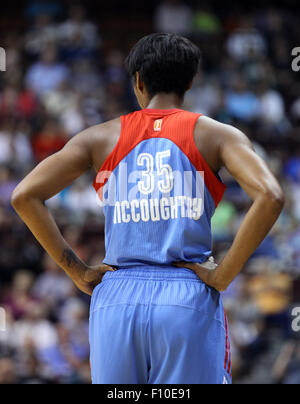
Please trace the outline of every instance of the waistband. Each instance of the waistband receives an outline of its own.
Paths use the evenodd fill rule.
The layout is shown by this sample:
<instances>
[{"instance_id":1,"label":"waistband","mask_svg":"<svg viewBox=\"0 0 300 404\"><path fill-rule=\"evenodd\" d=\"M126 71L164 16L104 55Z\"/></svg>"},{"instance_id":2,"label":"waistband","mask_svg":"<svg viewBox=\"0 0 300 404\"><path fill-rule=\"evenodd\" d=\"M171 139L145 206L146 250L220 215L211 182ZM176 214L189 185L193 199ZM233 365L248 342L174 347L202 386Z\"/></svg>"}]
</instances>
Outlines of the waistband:
<instances>
[{"instance_id":1,"label":"waistband","mask_svg":"<svg viewBox=\"0 0 300 404\"><path fill-rule=\"evenodd\" d=\"M197 282L202 282L196 274L191 270L183 268L170 267L145 266L141 267L121 268L114 272L107 272L104 276L102 282L110 280L121 279L138 279L150 281L167 280L187 280Z\"/></svg>"}]
</instances>

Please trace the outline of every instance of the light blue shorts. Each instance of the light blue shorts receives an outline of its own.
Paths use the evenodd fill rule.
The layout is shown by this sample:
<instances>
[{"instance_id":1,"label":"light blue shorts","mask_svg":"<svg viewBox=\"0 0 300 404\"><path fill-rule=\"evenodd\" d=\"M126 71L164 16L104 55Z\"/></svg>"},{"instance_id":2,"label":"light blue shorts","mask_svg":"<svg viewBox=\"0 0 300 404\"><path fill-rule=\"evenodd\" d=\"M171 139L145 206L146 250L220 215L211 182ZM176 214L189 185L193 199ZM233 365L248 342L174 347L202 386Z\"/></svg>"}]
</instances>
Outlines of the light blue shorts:
<instances>
[{"instance_id":1,"label":"light blue shorts","mask_svg":"<svg viewBox=\"0 0 300 404\"><path fill-rule=\"evenodd\" d=\"M93 293L90 312L90 338L92 379L94 384L231 384L231 360L227 321L220 294L215 290L207 286L191 271L187 269L144 267L121 269L113 273L108 271Z\"/></svg>"}]
</instances>

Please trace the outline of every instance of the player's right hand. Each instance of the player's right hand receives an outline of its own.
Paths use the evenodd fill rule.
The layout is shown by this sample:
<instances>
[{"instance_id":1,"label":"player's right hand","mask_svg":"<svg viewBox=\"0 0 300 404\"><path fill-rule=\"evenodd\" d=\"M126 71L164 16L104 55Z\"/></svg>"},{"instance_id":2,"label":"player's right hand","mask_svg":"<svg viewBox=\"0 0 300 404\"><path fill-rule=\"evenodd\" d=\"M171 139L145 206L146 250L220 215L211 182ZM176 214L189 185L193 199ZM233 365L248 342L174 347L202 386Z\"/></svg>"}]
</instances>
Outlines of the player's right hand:
<instances>
[{"instance_id":1,"label":"player's right hand","mask_svg":"<svg viewBox=\"0 0 300 404\"><path fill-rule=\"evenodd\" d=\"M101 265L91 267L87 267L87 268L83 276L83 279L80 285L77 285L81 291L91 296L95 288L101 283L102 279L106 272L112 272L116 271L116 269L110 266L103 264L99 264Z\"/></svg>"}]
</instances>

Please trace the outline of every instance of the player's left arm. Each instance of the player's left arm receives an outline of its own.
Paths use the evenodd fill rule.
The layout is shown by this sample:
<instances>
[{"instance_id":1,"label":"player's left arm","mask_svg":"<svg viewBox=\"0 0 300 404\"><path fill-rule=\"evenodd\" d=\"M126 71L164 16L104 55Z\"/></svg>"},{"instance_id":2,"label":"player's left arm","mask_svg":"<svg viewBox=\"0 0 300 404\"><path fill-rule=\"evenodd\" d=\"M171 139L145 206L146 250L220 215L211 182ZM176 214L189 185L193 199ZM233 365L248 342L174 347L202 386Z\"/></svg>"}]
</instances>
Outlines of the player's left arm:
<instances>
[{"instance_id":1,"label":"player's left arm","mask_svg":"<svg viewBox=\"0 0 300 404\"><path fill-rule=\"evenodd\" d=\"M84 263L80 259L66 242L45 203L49 199L57 194L67 187L76 179L92 167L93 163L92 154L92 149L93 127L83 132L75 137L59 152L45 160L34 169L17 187L13 193L11 200L13 206L20 217L25 223L39 242L54 260L67 274L84 293L91 294L95 285L100 283L103 274L108 270L113 270L112 268L102 265L95 268L89 267Z\"/></svg>"},{"instance_id":2,"label":"player's left arm","mask_svg":"<svg viewBox=\"0 0 300 404\"><path fill-rule=\"evenodd\" d=\"M278 218L284 206L284 197L283 192L278 182L264 161L256 154L252 145L248 138L241 132L237 129L230 126L221 124L215 121L207 119L205 123L206 128L216 143L218 157L220 166L225 166L229 172L237 181L253 201L252 205L244 219L230 249L221 263L215 271L210 271L197 264L189 264L185 266L195 271L202 280L209 285L220 291L225 291L240 272L251 256L268 234Z\"/></svg>"}]
</instances>

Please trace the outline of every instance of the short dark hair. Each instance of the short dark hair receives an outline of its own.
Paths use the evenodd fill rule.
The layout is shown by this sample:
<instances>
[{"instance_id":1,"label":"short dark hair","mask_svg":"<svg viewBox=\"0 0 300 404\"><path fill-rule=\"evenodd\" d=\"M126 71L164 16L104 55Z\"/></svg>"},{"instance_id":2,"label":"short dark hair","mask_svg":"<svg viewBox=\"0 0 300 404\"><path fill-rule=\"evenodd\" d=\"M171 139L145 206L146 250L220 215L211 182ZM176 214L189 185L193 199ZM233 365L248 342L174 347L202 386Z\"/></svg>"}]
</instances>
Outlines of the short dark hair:
<instances>
[{"instance_id":1,"label":"short dark hair","mask_svg":"<svg viewBox=\"0 0 300 404\"><path fill-rule=\"evenodd\" d=\"M138 71L141 79L144 83L151 98L159 93L174 93L182 98L192 82L199 69L201 54L200 49L188 39L174 34L164 33L156 33L143 38L134 46L126 60L126 66L128 73L133 77Z\"/></svg>"}]
</instances>

